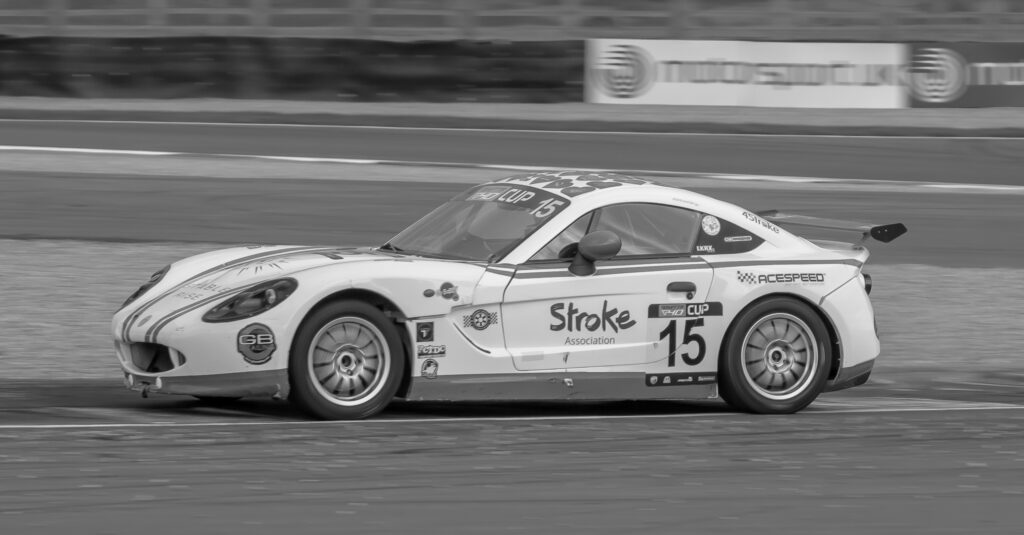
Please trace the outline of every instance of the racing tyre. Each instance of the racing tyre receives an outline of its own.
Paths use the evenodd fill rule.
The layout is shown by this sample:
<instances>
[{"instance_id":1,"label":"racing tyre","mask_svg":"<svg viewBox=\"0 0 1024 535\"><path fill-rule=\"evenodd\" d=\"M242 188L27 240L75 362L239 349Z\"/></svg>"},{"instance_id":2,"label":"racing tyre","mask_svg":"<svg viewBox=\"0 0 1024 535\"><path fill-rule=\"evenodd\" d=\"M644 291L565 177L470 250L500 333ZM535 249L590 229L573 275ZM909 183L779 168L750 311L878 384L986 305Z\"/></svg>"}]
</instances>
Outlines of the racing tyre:
<instances>
[{"instance_id":1,"label":"racing tyre","mask_svg":"<svg viewBox=\"0 0 1024 535\"><path fill-rule=\"evenodd\" d=\"M721 375L719 387L721 397L735 409L748 412L770 414L794 413L808 406L824 389L831 361L831 346L825 323L808 305L791 298L776 297L767 299L750 307L738 316L728 332L719 364Z\"/></svg>"},{"instance_id":2,"label":"racing tyre","mask_svg":"<svg viewBox=\"0 0 1024 535\"><path fill-rule=\"evenodd\" d=\"M300 407L318 418L334 420L366 418L379 412L392 400L400 384L404 370L404 351L398 327L376 307L360 301L345 300L330 303L314 311L301 325L292 344L289 366L291 388L290 399Z\"/></svg>"}]
</instances>

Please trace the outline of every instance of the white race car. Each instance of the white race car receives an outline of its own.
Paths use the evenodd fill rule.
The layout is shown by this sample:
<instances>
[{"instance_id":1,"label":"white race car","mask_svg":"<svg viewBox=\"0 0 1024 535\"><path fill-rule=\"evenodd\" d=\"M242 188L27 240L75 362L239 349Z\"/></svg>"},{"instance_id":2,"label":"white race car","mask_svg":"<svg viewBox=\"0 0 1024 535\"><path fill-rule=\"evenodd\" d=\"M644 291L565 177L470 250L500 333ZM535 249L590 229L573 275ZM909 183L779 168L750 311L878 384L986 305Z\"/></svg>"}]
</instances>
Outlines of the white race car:
<instances>
[{"instance_id":1,"label":"white race car","mask_svg":"<svg viewBox=\"0 0 1024 535\"><path fill-rule=\"evenodd\" d=\"M125 302L112 321L117 354L129 389L212 398L259 396L287 398L317 418L362 419L381 411L395 396L411 400L668 399L723 399L738 410L760 413L791 413L806 407L822 392L864 384L879 353L868 275L861 272L869 252L860 244L806 240L778 227L780 223L853 230L887 243L907 231L902 224L876 226L774 213L756 213L706 196L628 176L585 172L546 172L514 176L473 187L439 207L378 248L271 246L237 247L186 258L157 272Z\"/></svg>"}]
</instances>

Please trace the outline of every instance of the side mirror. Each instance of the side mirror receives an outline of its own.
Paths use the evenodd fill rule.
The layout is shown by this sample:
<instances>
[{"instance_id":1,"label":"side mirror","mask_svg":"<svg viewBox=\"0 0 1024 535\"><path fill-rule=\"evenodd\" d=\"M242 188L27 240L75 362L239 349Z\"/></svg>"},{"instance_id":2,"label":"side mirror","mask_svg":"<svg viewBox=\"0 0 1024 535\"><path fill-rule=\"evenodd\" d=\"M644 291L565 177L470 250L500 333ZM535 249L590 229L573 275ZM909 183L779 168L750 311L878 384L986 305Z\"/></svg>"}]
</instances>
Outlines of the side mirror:
<instances>
[{"instance_id":1,"label":"side mirror","mask_svg":"<svg viewBox=\"0 0 1024 535\"><path fill-rule=\"evenodd\" d=\"M621 240L616 234L610 231L597 231L588 234L582 238L578 245L576 254L573 259L569 269L573 274L582 276L591 275L597 270L593 262L599 260L606 260L612 258L620 252L622 244Z\"/></svg>"}]
</instances>

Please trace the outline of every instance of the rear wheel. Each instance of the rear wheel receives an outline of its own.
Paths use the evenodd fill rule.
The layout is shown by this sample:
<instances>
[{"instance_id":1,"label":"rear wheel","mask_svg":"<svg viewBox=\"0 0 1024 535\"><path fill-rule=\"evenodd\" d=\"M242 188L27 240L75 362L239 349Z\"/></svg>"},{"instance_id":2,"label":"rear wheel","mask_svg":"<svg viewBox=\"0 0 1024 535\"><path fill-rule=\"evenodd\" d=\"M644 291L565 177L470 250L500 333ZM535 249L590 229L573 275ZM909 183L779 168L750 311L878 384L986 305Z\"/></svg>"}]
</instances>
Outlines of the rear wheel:
<instances>
[{"instance_id":1,"label":"rear wheel","mask_svg":"<svg viewBox=\"0 0 1024 535\"><path fill-rule=\"evenodd\" d=\"M311 414L322 419L359 419L369 417L385 408L397 392L404 370L404 351L398 327L377 308L362 301L345 300L330 303L314 311L300 327L293 343L289 364L292 401Z\"/></svg>"},{"instance_id":2,"label":"rear wheel","mask_svg":"<svg viewBox=\"0 0 1024 535\"><path fill-rule=\"evenodd\" d=\"M828 377L831 360L831 347L825 323L807 304L791 298L778 297L764 300L741 313L729 331L720 362L720 369L723 376L720 382L720 394L729 404L739 410L758 413L781 414L797 412L810 404L823 390Z\"/></svg>"}]
</instances>

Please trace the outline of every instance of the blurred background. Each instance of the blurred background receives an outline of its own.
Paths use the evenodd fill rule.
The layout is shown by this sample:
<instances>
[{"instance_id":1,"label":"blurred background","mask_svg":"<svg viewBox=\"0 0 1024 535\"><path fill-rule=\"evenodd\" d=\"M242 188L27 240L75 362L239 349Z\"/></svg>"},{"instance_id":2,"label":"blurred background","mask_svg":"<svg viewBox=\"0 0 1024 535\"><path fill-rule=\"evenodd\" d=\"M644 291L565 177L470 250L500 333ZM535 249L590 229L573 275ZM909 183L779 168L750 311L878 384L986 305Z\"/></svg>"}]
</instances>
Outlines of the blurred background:
<instances>
[{"instance_id":1,"label":"blurred background","mask_svg":"<svg viewBox=\"0 0 1024 535\"><path fill-rule=\"evenodd\" d=\"M0 0L0 465L0 530L4 533L120 533L258 533L354 531L360 533L773 533L1018 533L1024 492L1024 329L1024 0ZM647 176L747 207L879 223L904 222L910 232L891 244L870 243L873 299L883 350L869 384L826 395L797 415L764 417L730 413L714 403L478 404L394 404L375 421L316 426L285 404L253 399L212 405L178 397L141 398L125 390L111 341L110 314L155 270L184 257L238 243L377 245L469 185L535 168L598 168Z\"/></svg>"},{"instance_id":2,"label":"blurred background","mask_svg":"<svg viewBox=\"0 0 1024 535\"><path fill-rule=\"evenodd\" d=\"M523 102L577 102L582 99L583 39L645 39L891 42L971 41L1002 42L1018 40L1024 25L1024 1L1018 0L1 0L0 5L0 94L83 97L179 98L192 97Z\"/></svg>"}]
</instances>

